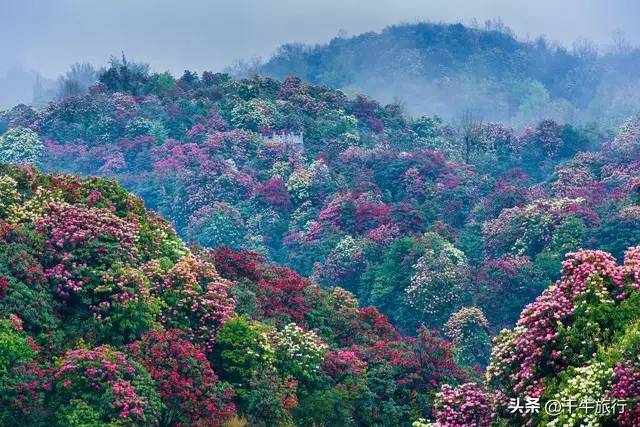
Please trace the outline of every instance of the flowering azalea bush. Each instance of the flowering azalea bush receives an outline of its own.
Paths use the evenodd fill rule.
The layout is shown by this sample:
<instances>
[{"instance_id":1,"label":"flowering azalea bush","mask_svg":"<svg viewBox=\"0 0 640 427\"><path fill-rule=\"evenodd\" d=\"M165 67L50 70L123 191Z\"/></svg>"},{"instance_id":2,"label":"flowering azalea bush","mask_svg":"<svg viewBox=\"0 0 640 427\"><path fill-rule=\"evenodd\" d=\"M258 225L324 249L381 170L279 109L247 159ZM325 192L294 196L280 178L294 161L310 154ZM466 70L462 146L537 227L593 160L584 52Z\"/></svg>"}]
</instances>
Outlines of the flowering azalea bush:
<instances>
[{"instance_id":1,"label":"flowering azalea bush","mask_svg":"<svg viewBox=\"0 0 640 427\"><path fill-rule=\"evenodd\" d=\"M610 389L609 396L613 399L619 399L627 403L627 407L624 412L619 413L616 417L621 426L627 427L637 425L640 421L640 405L637 400L640 396L640 364L638 360L631 360L617 363L613 370L612 384Z\"/></svg>"},{"instance_id":2,"label":"flowering azalea bush","mask_svg":"<svg viewBox=\"0 0 640 427\"><path fill-rule=\"evenodd\" d=\"M96 413L99 418L114 423L144 425L156 425L162 405L149 374L137 363L129 359L122 353L108 346L102 346L91 350L82 349L72 350L66 353L59 363L54 373L52 386L55 391L52 408L59 417L67 417L70 411L76 410L80 404Z\"/></svg>"},{"instance_id":3,"label":"flowering azalea bush","mask_svg":"<svg viewBox=\"0 0 640 427\"><path fill-rule=\"evenodd\" d=\"M229 283L218 275L213 265L202 260L192 257L185 257L177 262L169 271L154 271L154 275L157 282L153 291L169 308L160 314L160 322L167 328L180 328L186 331L192 339L203 345L207 351L211 351L215 342L216 333L221 328L224 321L233 316L234 300L229 294Z\"/></svg>"},{"instance_id":4,"label":"flowering azalea bush","mask_svg":"<svg viewBox=\"0 0 640 427\"><path fill-rule=\"evenodd\" d=\"M204 352L182 336L182 332L178 330L170 330L165 332L151 332L138 341L130 345L132 356L138 360L157 384L157 389L164 406L159 418L162 424L185 426L219 426L236 411L231 399L234 393L229 386L219 381Z\"/></svg>"},{"instance_id":5,"label":"flowering azalea bush","mask_svg":"<svg viewBox=\"0 0 640 427\"><path fill-rule=\"evenodd\" d=\"M482 389L473 383L466 383L455 388L445 385L438 394L436 399L435 408L436 414L434 423L428 424L437 427L459 426L460 427L488 427L491 423L493 417L492 410L492 402L485 394Z\"/></svg>"},{"instance_id":6,"label":"flowering azalea bush","mask_svg":"<svg viewBox=\"0 0 640 427\"><path fill-rule=\"evenodd\" d=\"M599 251L583 251L569 255L565 261L562 279L546 291L533 303L524 309L521 318L513 331L504 331L496 339L490 365L487 372L488 384L495 389L498 400L516 396L540 397L542 404L550 400L583 402L580 410L565 409L557 414L542 414L538 422L542 425L563 425L572 424L598 425L609 418L632 419L636 407L632 403L637 394L633 373L625 383L625 379L637 356L637 317L640 312L637 276L635 275L638 249L633 247L627 252L624 264L619 266L609 254ZM600 413L588 410L589 406L616 397L630 400L631 408L625 413ZM504 417L517 419L518 414L505 415Z\"/></svg>"}]
</instances>

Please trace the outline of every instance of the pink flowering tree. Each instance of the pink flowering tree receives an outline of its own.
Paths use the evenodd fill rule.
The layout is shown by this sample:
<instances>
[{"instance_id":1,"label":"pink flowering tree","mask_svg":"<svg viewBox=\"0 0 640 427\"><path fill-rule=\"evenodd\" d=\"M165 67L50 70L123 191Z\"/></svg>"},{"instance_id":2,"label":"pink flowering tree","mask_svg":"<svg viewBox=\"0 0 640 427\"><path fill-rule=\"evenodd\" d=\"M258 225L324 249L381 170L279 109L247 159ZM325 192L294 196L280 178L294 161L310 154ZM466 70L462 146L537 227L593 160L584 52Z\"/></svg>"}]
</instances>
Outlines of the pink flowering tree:
<instances>
[{"instance_id":1,"label":"pink flowering tree","mask_svg":"<svg viewBox=\"0 0 640 427\"><path fill-rule=\"evenodd\" d=\"M519 422L539 422L543 425L556 425L560 423L601 423L609 419L606 414L594 414L584 410L572 412L566 409L557 415L507 414L504 409L511 397L540 397L543 405L549 399L561 400L571 399L579 401L586 399L593 401L609 398L625 399L630 407L623 413L612 414L623 425L634 425L638 395L637 359L639 334L636 323L640 312L638 302L640 286L640 249L636 247L627 250L623 264L618 266L610 254L600 251L583 251L569 254L563 265L562 278L524 309L516 327L511 331L503 331L495 339L491 362L487 371L488 385L493 389L500 408L500 417Z\"/></svg>"},{"instance_id":2,"label":"pink flowering tree","mask_svg":"<svg viewBox=\"0 0 640 427\"><path fill-rule=\"evenodd\" d=\"M483 391L481 387L473 383L466 383L454 388L445 384L437 395L434 408L435 412L435 421L432 425L435 427L489 427L493 418L493 406L490 397Z\"/></svg>"},{"instance_id":3,"label":"pink flowering tree","mask_svg":"<svg viewBox=\"0 0 640 427\"><path fill-rule=\"evenodd\" d=\"M179 261L167 271L163 270L156 265L150 265L149 270L154 282L153 293L166 305L166 309L161 312L160 321L165 328L179 328L185 331L188 337L208 351L213 349L217 332L221 327L224 321L234 315L235 302L230 294L229 282L218 275L213 265L198 258L187 256Z\"/></svg>"},{"instance_id":4,"label":"pink flowering tree","mask_svg":"<svg viewBox=\"0 0 640 427\"><path fill-rule=\"evenodd\" d=\"M100 420L112 423L147 426L157 425L162 404L154 388L154 384L150 376L142 366L128 358L122 353L108 346L101 346L92 350L78 349L67 352L56 367L53 377L52 390L56 392L52 395L51 407L59 421L64 424L71 420L80 418L84 422L93 422Z\"/></svg>"}]
</instances>

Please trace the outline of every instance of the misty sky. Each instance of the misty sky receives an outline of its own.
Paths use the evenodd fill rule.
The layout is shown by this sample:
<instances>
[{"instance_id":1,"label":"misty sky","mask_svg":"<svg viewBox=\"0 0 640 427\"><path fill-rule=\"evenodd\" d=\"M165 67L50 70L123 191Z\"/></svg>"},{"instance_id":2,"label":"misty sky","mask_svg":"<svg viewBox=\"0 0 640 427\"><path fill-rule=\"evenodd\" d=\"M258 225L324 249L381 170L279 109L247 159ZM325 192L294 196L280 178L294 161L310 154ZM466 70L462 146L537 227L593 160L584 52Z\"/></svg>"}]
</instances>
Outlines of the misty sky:
<instances>
[{"instance_id":1,"label":"misty sky","mask_svg":"<svg viewBox=\"0 0 640 427\"><path fill-rule=\"evenodd\" d=\"M51 78L65 71L72 62L87 61L99 65L105 64L109 56L124 50L129 57L151 63L153 70L180 73L186 68L198 71L219 70L238 59L258 56L267 57L281 44L293 41L312 43L326 42L342 30L352 35L371 30L379 30L390 24L423 20L469 23L473 17L482 23L486 19L499 17L521 37L546 34L550 40L569 45L578 37L586 37L601 45L610 43L613 30L622 30L631 43L640 45L640 3L636 0L405 0L325 0L319 1L289 0L0 0L0 74L12 67L38 71Z\"/></svg>"}]
</instances>

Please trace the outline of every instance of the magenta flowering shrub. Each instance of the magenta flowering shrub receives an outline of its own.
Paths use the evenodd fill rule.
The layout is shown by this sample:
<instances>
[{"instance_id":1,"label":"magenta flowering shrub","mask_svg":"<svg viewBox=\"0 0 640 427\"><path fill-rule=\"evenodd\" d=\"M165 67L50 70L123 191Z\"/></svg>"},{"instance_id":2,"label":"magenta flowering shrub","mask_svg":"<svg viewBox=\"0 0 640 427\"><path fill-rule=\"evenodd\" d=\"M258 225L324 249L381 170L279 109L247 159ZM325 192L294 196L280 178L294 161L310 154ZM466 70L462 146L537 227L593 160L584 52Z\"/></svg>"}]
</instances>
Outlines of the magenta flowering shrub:
<instances>
[{"instance_id":1,"label":"magenta flowering shrub","mask_svg":"<svg viewBox=\"0 0 640 427\"><path fill-rule=\"evenodd\" d=\"M601 251L587 250L569 254L563 264L562 278L524 309L516 327L511 331L504 330L495 339L491 362L487 371L487 384L493 391L500 408L500 417L521 423L526 422L552 426L564 420L584 420L601 423L616 417L622 425L633 425L637 410L634 402L639 396L637 366L637 320L640 313L638 286L638 247L628 249L623 265L618 265L610 254ZM571 412L567 410L557 415L509 412L503 408L512 398L539 397L542 405L550 399L587 399L596 400L619 399L629 406L625 412L607 413Z\"/></svg>"},{"instance_id":2,"label":"magenta flowering shrub","mask_svg":"<svg viewBox=\"0 0 640 427\"><path fill-rule=\"evenodd\" d=\"M618 363L613 370L613 378L611 390L609 393L609 398L617 399L627 402L628 407L621 413L617 414L616 418L621 427L632 427L640 424L640 360L628 361Z\"/></svg>"},{"instance_id":3,"label":"magenta flowering shrub","mask_svg":"<svg viewBox=\"0 0 640 427\"><path fill-rule=\"evenodd\" d=\"M483 201L484 214L489 218L496 218L503 210L518 206L522 206L531 199L544 194L537 190L531 189L529 186L531 182L530 178L522 171L512 170L499 178L492 191L487 195Z\"/></svg>"},{"instance_id":4,"label":"magenta flowering shrub","mask_svg":"<svg viewBox=\"0 0 640 427\"><path fill-rule=\"evenodd\" d=\"M101 346L92 350L82 349L72 350L66 353L57 366L53 376L53 389L55 393L51 408L59 415L69 411L69 406L76 406L80 403L85 404L107 422L138 425L156 425L161 408L161 403L154 389L154 384L148 373L137 363L129 359L122 353L108 346Z\"/></svg>"},{"instance_id":5,"label":"magenta flowering shrub","mask_svg":"<svg viewBox=\"0 0 640 427\"><path fill-rule=\"evenodd\" d=\"M128 263L134 262L137 256L136 239L137 226L117 217L106 209L94 208L84 208L71 205L51 205L48 209L47 215L37 221L37 231L46 235L46 249L48 256L48 267L46 274L54 284L60 296L64 298L82 291L85 284L83 279L87 269L113 263L117 261Z\"/></svg>"},{"instance_id":6,"label":"magenta flowering shrub","mask_svg":"<svg viewBox=\"0 0 640 427\"><path fill-rule=\"evenodd\" d=\"M540 396L543 390L541 372L548 369L556 371L562 370L564 366L562 350L557 341L558 328L568 320L573 311L576 297L586 291L589 280L596 276L606 281L602 285L613 293L619 291L621 284L621 274L613 258L609 254L599 251L582 251L568 255L564 262L562 279L555 285L547 289L536 301L525 307L517 324L514 341L515 353L510 363L515 363L519 368L514 374L514 391L518 393L527 393L531 396Z\"/></svg>"},{"instance_id":7,"label":"magenta flowering shrub","mask_svg":"<svg viewBox=\"0 0 640 427\"><path fill-rule=\"evenodd\" d=\"M587 200L591 206L598 206L607 200L607 193L605 183L597 179L594 166L598 158L589 158L587 154L580 156L576 156L573 162L563 165L555 170L555 181L552 185L552 190L556 196L571 198L575 199L580 198Z\"/></svg>"},{"instance_id":8,"label":"magenta flowering shrub","mask_svg":"<svg viewBox=\"0 0 640 427\"><path fill-rule=\"evenodd\" d=\"M480 386L473 383L466 383L454 388L445 384L437 395L435 406L435 421L434 426L441 427L489 427L493 417L493 412L492 403Z\"/></svg>"}]
</instances>

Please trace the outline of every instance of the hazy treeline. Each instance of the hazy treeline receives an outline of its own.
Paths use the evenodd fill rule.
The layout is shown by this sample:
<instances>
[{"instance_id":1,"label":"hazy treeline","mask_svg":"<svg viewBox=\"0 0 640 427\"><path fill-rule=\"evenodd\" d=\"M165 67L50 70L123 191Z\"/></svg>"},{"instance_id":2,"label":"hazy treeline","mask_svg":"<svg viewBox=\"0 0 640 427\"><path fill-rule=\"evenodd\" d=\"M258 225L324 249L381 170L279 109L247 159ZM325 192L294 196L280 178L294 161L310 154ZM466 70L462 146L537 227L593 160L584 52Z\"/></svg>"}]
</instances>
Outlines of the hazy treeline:
<instances>
[{"instance_id":1,"label":"hazy treeline","mask_svg":"<svg viewBox=\"0 0 640 427\"><path fill-rule=\"evenodd\" d=\"M455 25L425 23L391 26L378 33L370 32L352 37L337 37L323 45L288 44L280 47L276 54L263 63L242 63L233 70L239 75L257 72L279 78L295 75L311 82L323 84L352 93L366 93L384 102L402 101L413 115L438 115L446 119L459 119L467 110L486 120L506 121L518 127L547 117L560 122L596 122L607 127L616 126L627 116L635 112L631 101L640 89L640 81L634 72L640 64L640 51L630 46L619 33L613 36L612 45L600 50L588 40L578 40L570 50L542 39L521 41L499 21L486 22L484 29Z\"/></svg>"}]
</instances>

